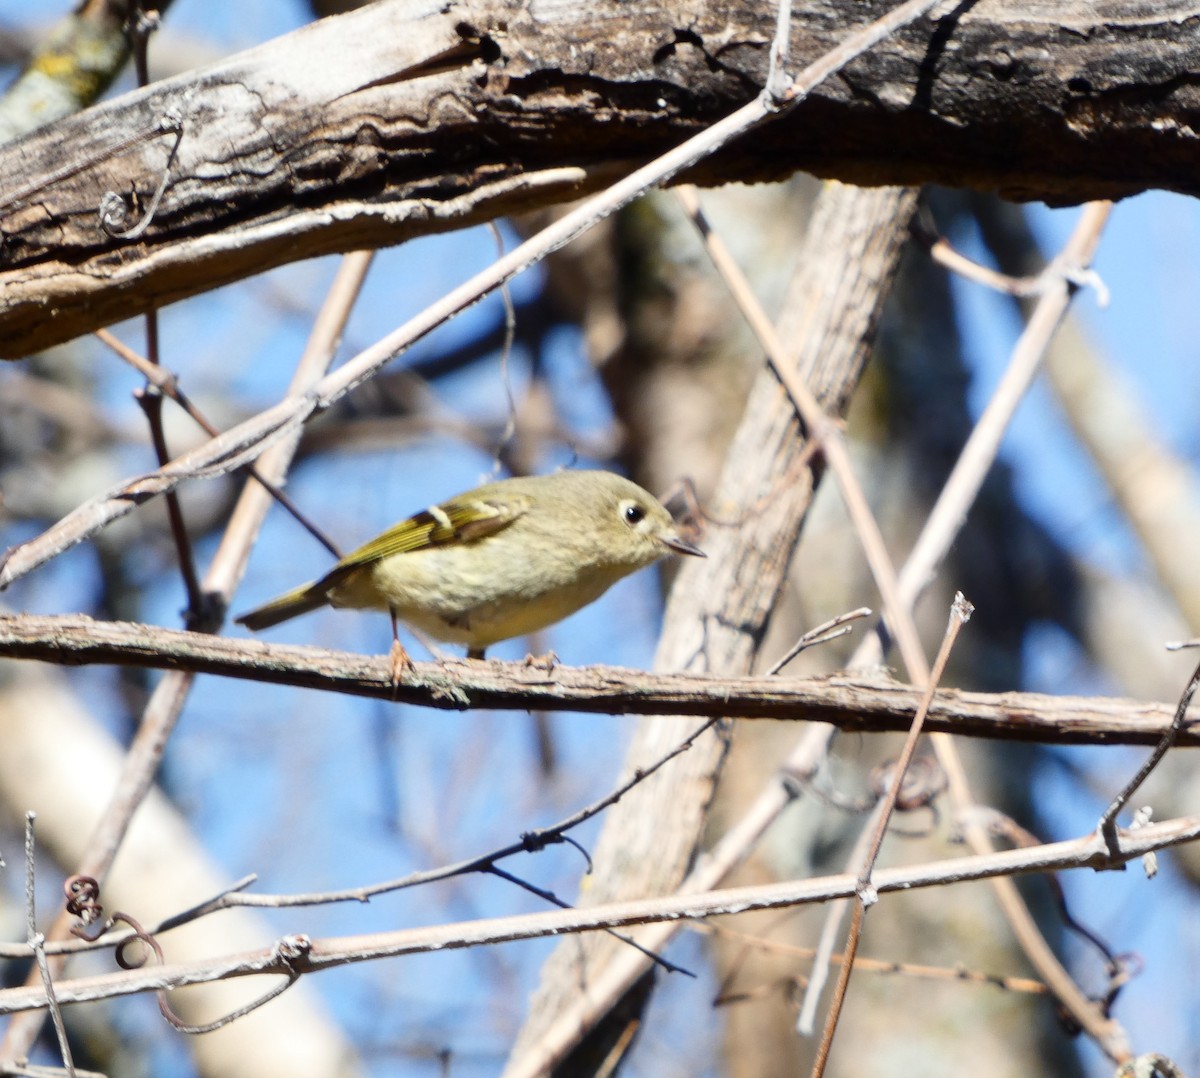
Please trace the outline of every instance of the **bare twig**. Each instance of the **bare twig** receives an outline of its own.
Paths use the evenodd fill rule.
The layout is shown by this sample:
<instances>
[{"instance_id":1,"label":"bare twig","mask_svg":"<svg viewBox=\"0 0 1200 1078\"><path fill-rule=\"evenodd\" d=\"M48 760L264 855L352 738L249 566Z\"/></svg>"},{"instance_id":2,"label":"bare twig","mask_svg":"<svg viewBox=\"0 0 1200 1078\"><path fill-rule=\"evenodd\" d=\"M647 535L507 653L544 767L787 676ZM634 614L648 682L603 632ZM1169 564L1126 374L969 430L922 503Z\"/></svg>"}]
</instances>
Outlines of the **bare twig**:
<instances>
[{"instance_id":1,"label":"bare twig","mask_svg":"<svg viewBox=\"0 0 1200 1078\"><path fill-rule=\"evenodd\" d=\"M108 330L100 329L94 335L118 356L141 373L158 392L174 401L199 427L212 437L218 437L221 432L188 397L179 385L176 376L157 364L152 363L127 346ZM279 485L269 482L254 464L245 466L244 471L269 492L273 498L335 558L341 558L340 550L295 503Z\"/></svg>"},{"instance_id":2,"label":"bare twig","mask_svg":"<svg viewBox=\"0 0 1200 1078\"><path fill-rule=\"evenodd\" d=\"M35 862L34 823L37 813L27 810L25 817L25 859L26 877L25 886L27 941L35 956L36 965L68 1078L76 1078L76 1072L61 1010L54 988L53 975L46 955L44 935L38 930L35 897Z\"/></svg>"},{"instance_id":3,"label":"bare twig","mask_svg":"<svg viewBox=\"0 0 1200 1078\"><path fill-rule=\"evenodd\" d=\"M1059 916L1065 928L1078 936L1094 949L1105 965L1110 983L1101 998L1105 1010L1110 1009L1120 988L1127 983L1140 963L1133 956L1117 954L1100 935L1075 917L1070 909L1062 883L1055 874L1049 873L1044 876ZM1036 835L1006 815L996 812L988 812L990 831L1008 839L1016 845L1027 847L1039 845L1040 840ZM1134 818L1131 829L1144 825L1149 819Z\"/></svg>"},{"instance_id":4,"label":"bare twig","mask_svg":"<svg viewBox=\"0 0 1200 1078\"><path fill-rule=\"evenodd\" d=\"M883 801L884 811L876 826L859 878L862 891L869 890L871 878L891 817L895 810L906 773L915 753L918 740L922 732L935 691L940 681L961 628L971 618L974 607L958 592L952 604L951 612L941 646L898 760L892 770L891 780ZM865 904L869 904L869 896L860 895Z\"/></svg>"},{"instance_id":5,"label":"bare twig","mask_svg":"<svg viewBox=\"0 0 1200 1078\"><path fill-rule=\"evenodd\" d=\"M500 378L507 406L506 421L498 442L493 451L494 469L499 474L502 457L517 434L516 419L516 405L512 389L510 362L517 329L515 307L508 284L504 283L499 289L504 309L504 333L499 364ZM490 222L489 227L496 244L498 258L504 255L504 243L503 236L495 222Z\"/></svg>"},{"instance_id":6,"label":"bare twig","mask_svg":"<svg viewBox=\"0 0 1200 1078\"><path fill-rule=\"evenodd\" d=\"M845 635L852 631L851 623L871 615L872 611L867 607L860 607L831 619L805 632L789 650L766 671L767 677L777 674L802 652L812 647L826 643Z\"/></svg>"},{"instance_id":7,"label":"bare twig","mask_svg":"<svg viewBox=\"0 0 1200 1078\"><path fill-rule=\"evenodd\" d=\"M1112 801L1100 819L1099 830L1111 849L1117 841L1116 819L1122 809L1171 748L1178 743L1179 735L1184 726L1187 711L1200 684L1200 666L1198 664L1180 698L1171 723L1154 749L1143 764Z\"/></svg>"},{"instance_id":8,"label":"bare twig","mask_svg":"<svg viewBox=\"0 0 1200 1078\"><path fill-rule=\"evenodd\" d=\"M167 515L187 598L185 622L190 628L196 627L203 621L203 597L192 546L176 491L172 490L166 494ZM170 459L162 417L162 396L149 380L146 385L134 395L145 416L159 467L165 466ZM152 366L159 366L158 324L155 311L145 314L148 357Z\"/></svg>"},{"instance_id":9,"label":"bare twig","mask_svg":"<svg viewBox=\"0 0 1200 1078\"><path fill-rule=\"evenodd\" d=\"M161 966L56 982L60 1003L84 1002L238 976L305 974L351 963L409 954L485 945L638 924L661 924L764 909L778 909L854 896L859 881L851 874L692 894L624 901L587 908L482 920L326 940L291 935L270 948L217 958L202 963ZM1036 847L951 858L932 863L880 869L872 880L881 894L1031 872L1113 867L1116 862L1099 835L1091 835ZM1165 821L1120 834L1117 860L1126 862L1152 851L1200 839L1200 817L1191 816ZM47 1007L44 990L37 985L0 990L0 1015ZM588 995L598 987L589 983L583 990Z\"/></svg>"},{"instance_id":10,"label":"bare twig","mask_svg":"<svg viewBox=\"0 0 1200 1078\"><path fill-rule=\"evenodd\" d=\"M933 261L964 278L1014 298L1033 298L1044 293L1062 267L1053 267L1031 276L1018 278L997 271L973 261L954 249L951 244L918 214L911 227L913 237L925 247ZM1103 281L1093 271L1081 269L1072 276L1072 283L1081 284L1085 281L1096 289L1098 306L1105 307L1109 303L1110 295ZM1095 205L1111 205L1109 202Z\"/></svg>"},{"instance_id":11,"label":"bare twig","mask_svg":"<svg viewBox=\"0 0 1200 1078\"><path fill-rule=\"evenodd\" d=\"M940 681L961 628L970 617L974 607L958 592L953 602L950 616L941 646L898 760L892 769L890 782L887 791L871 821L870 835L858 877L858 887L855 894L854 915L843 953L844 957L812 1071L814 1078L821 1078L825 1069L853 969L866 912L878 899L872 880L877 860L909 766L912 760L936 688Z\"/></svg>"},{"instance_id":12,"label":"bare twig","mask_svg":"<svg viewBox=\"0 0 1200 1078\"><path fill-rule=\"evenodd\" d=\"M172 917L161 923L155 931L163 932L219 910L238 907L286 908L345 902L364 902L383 894L478 872L494 872L497 862L522 853L533 853L560 842L568 841L566 833L618 802L627 793L681 753L710 728L712 723L700 725L695 732L649 767L643 769L606 795L553 825L522 835L519 841L479 856L436 868L412 873L397 879L356 888L309 894L266 894L245 892L244 886L236 886L208 901Z\"/></svg>"},{"instance_id":13,"label":"bare twig","mask_svg":"<svg viewBox=\"0 0 1200 1078\"><path fill-rule=\"evenodd\" d=\"M190 628L197 627L204 619L203 598L192 545L177 494L172 490L166 494L167 515L184 585L186 600L185 624ZM162 396L152 380L148 380L146 385L134 395L146 418L159 468L170 460L162 414ZM148 84L148 47L150 35L159 25L158 12L149 17L137 4L126 27L131 41L139 87ZM156 212L166 181L166 172L138 223L120 233L110 226L108 213L102 217L102 227L123 239L133 239L142 234ZM148 363L155 368L161 368L157 311L153 309L144 314ZM170 169L179 145L176 140L165 169ZM115 205L120 206L119 215L124 216L124 203L118 200Z\"/></svg>"},{"instance_id":14,"label":"bare twig","mask_svg":"<svg viewBox=\"0 0 1200 1078\"><path fill-rule=\"evenodd\" d=\"M561 909L573 909L573 906L550 891L539 887L492 863L483 870L491 875L504 880L528 892ZM606 926L602 930L643 955L647 960L668 972L679 973L695 978L695 974L685 968L675 964L650 949L643 946L631 936Z\"/></svg>"},{"instance_id":15,"label":"bare twig","mask_svg":"<svg viewBox=\"0 0 1200 1078\"><path fill-rule=\"evenodd\" d=\"M920 698L919 689L878 676L829 675L804 679L777 677L725 677L679 673L656 673L606 666L557 666L551 673L522 663L417 662L399 687L393 684L387 657L182 632L136 623L94 621L84 616L0 615L0 657L33 659L71 665L109 663L212 674L405 702L445 710L481 708L656 715L689 714L711 717L764 718L830 723L849 731L907 730ZM1170 724L1174 706L1105 697L1073 697L1031 693L987 694L940 689L928 718L928 728L971 736L1059 744L1156 744ZM1186 727L1179 734L1179 745L1200 746L1200 730Z\"/></svg>"}]
</instances>

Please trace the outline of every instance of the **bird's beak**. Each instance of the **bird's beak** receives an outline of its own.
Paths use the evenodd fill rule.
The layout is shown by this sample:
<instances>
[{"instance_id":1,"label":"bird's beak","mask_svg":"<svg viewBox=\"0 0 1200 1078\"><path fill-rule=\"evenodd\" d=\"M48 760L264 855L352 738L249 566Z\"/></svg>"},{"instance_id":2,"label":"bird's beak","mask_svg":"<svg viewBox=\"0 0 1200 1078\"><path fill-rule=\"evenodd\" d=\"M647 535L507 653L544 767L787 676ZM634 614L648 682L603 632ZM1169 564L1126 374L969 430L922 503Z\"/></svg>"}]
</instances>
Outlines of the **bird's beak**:
<instances>
[{"instance_id":1,"label":"bird's beak","mask_svg":"<svg viewBox=\"0 0 1200 1078\"><path fill-rule=\"evenodd\" d=\"M685 540L677 534L661 538L664 544L676 552L682 554L701 557L706 557L706 553L693 544Z\"/></svg>"}]
</instances>

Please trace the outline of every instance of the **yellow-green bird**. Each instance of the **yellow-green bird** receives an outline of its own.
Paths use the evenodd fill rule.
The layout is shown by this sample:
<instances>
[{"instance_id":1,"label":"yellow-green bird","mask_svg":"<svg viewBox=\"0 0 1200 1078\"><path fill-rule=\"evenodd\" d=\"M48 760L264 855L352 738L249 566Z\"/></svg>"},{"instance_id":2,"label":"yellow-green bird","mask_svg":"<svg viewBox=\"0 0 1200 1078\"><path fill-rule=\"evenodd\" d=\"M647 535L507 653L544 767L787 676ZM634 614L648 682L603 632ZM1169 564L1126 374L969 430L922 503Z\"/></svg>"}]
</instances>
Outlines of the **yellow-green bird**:
<instances>
[{"instance_id":1,"label":"yellow-green bird","mask_svg":"<svg viewBox=\"0 0 1200 1078\"><path fill-rule=\"evenodd\" d=\"M619 579L673 552L700 556L704 553L681 536L673 518L655 497L626 478L604 471L563 471L547 476L514 478L487 484L409 517L340 560L328 573L236 619L254 632L326 605L389 611L395 628L397 618L436 639L465 645L471 658L482 658L487 646L548 627L593 601Z\"/></svg>"}]
</instances>

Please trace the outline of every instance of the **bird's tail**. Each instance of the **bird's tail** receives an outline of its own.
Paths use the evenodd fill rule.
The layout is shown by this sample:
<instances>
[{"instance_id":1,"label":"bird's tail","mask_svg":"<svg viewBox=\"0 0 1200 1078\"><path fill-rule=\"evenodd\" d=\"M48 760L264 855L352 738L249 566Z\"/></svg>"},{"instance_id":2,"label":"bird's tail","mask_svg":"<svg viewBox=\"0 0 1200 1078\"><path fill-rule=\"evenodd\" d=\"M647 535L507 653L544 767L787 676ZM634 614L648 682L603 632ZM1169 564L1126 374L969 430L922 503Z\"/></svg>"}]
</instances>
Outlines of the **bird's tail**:
<instances>
[{"instance_id":1,"label":"bird's tail","mask_svg":"<svg viewBox=\"0 0 1200 1078\"><path fill-rule=\"evenodd\" d=\"M295 617L315 610L327 604L328 600L323 589L318 590L314 584L306 584L274 599L263 605L236 618L236 623L244 625L252 631L259 631Z\"/></svg>"}]
</instances>

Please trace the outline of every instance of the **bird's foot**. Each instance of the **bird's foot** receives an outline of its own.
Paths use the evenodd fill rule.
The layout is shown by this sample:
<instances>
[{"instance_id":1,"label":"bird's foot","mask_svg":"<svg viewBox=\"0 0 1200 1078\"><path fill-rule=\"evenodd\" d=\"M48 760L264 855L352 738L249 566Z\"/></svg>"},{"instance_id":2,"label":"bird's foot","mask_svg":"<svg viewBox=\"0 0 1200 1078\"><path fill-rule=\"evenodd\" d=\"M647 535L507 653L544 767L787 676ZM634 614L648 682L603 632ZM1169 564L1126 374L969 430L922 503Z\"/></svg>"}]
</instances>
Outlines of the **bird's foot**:
<instances>
[{"instance_id":1,"label":"bird's foot","mask_svg":"<svg viewBox=\"0 0 1200 1078\"><path fill-rule=\"evenodd\" d=\"M414 669L412 660L399 640L394 639L391 646L389 657L392 684L394 692L398 690L405 677Z\"/></svg>"}]
</instances>

